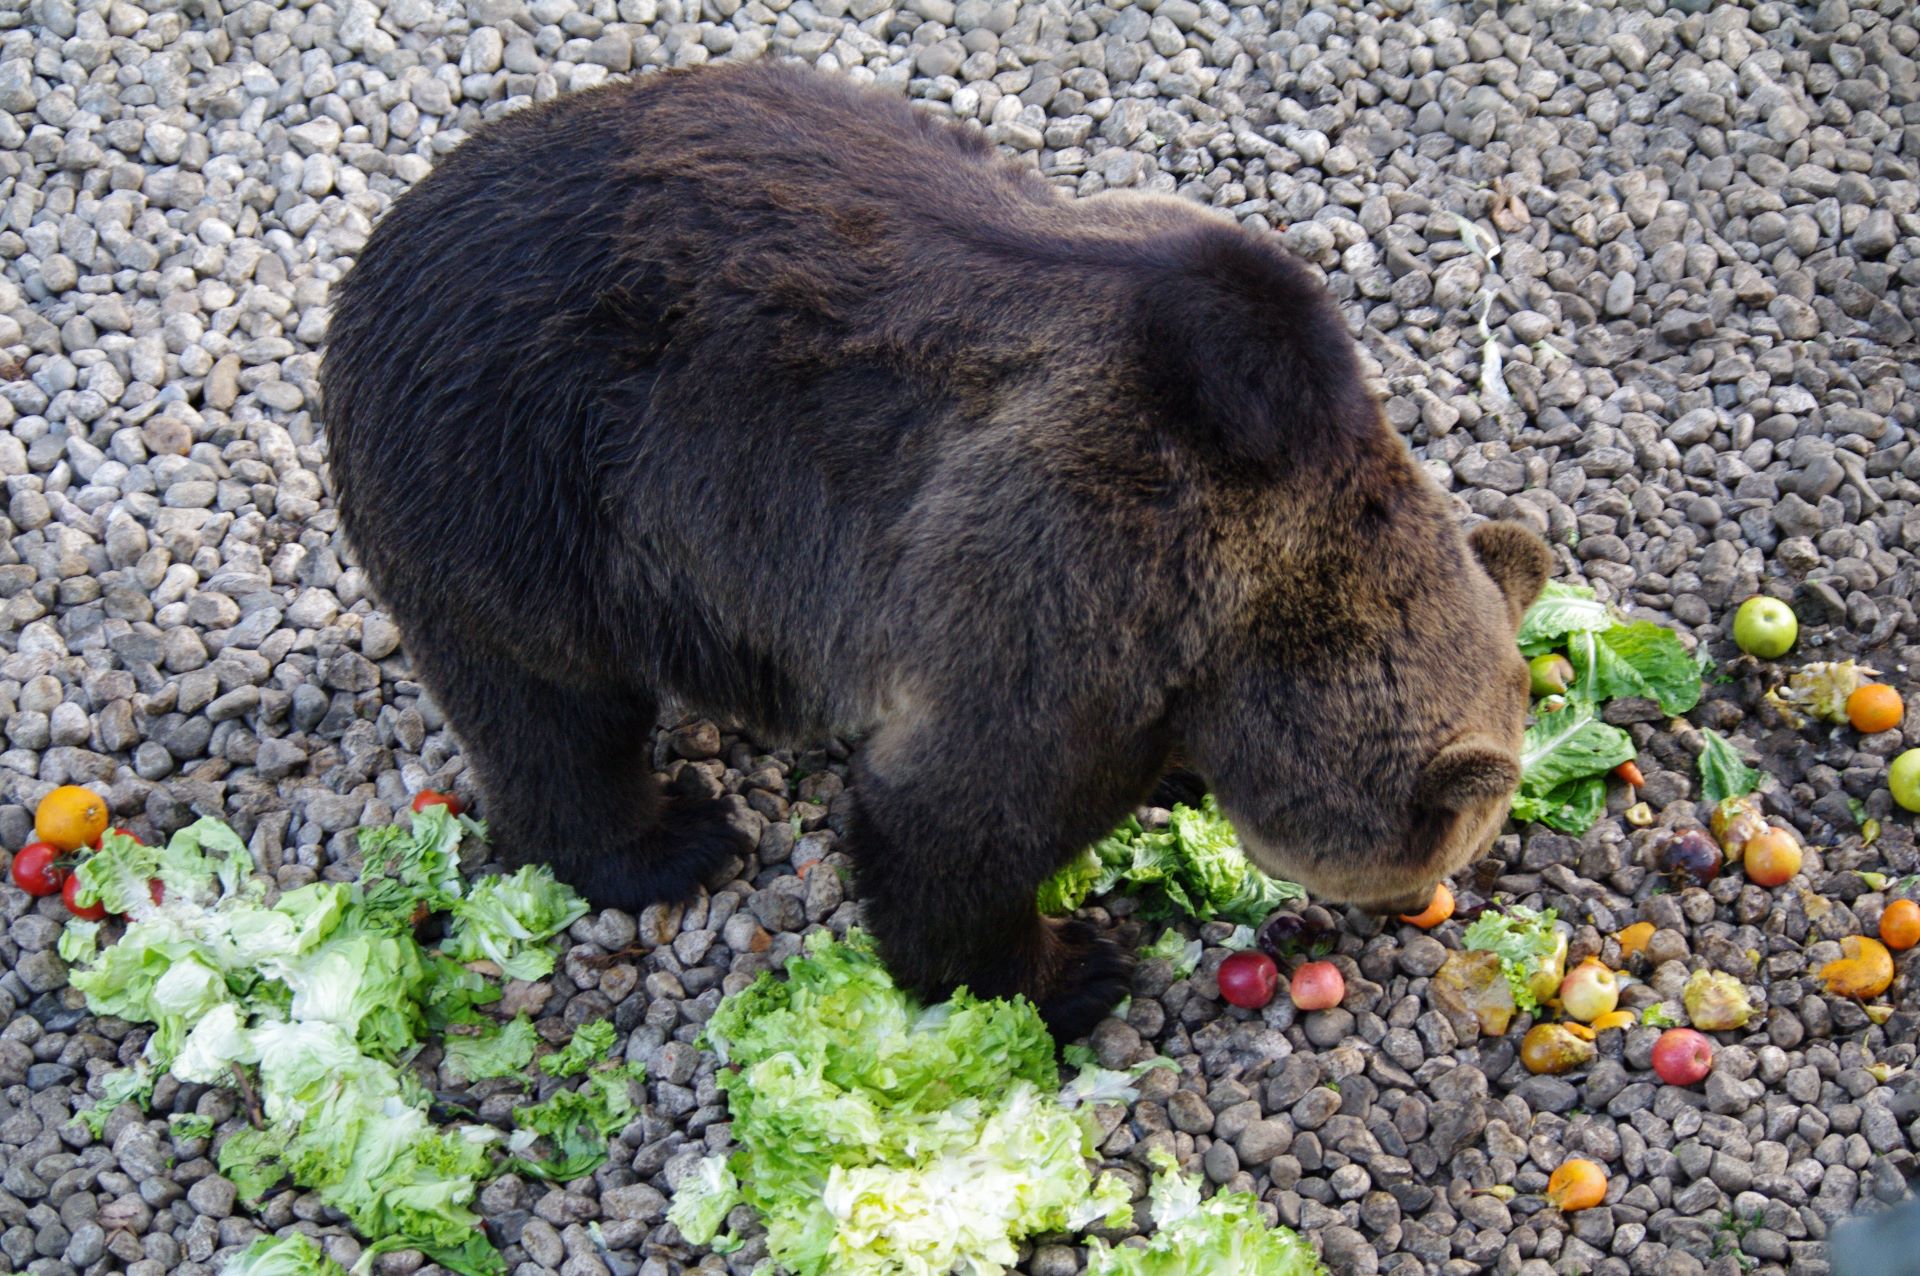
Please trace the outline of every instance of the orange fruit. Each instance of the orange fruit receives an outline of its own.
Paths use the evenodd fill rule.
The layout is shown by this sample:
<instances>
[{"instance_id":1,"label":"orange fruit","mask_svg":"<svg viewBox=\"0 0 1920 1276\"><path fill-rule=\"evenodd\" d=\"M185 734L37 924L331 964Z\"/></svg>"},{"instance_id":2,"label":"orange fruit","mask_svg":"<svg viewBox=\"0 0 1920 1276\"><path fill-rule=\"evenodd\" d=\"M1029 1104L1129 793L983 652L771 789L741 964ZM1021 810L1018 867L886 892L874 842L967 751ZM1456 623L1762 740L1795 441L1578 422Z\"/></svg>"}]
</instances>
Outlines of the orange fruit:
<instances>
[{"instance_id":1,"label":"orange fruit","mask_svg":"<svg viewBox=\"0 0 1920 1276\"><path fill-rule=\"evenodd\" d=\"M1910 899L1900 899L1888 904L1881 916L1878 929L1881 938L1888 948L1899 951L1904 951L1920 943L1920 904Z\"/></svg>"},{"instance_id":2,"label":"orange fruit","mask_svg":"<svg viewBox=\"0 0 1920 1276\"><path fill-rule=\"evenodd\" d=\"M1563 1212L1571 1212L1597 1206L1604 1201L1608 1185L1604 1170L1595 1162L1581 1158L1570 1158L1559 1166L1550 1177L1546 1197L1549 1203Z\"/></svg>"},{"instance_id":3,"label":"orange fruit","mask_svg":"<svg viewBox=\"0 0 1920 1276\"><path fill-rule=\"evenodd\" d=\"M108 812L105 800L84 787L65 785L55 789L42 800L35 812L35 831L38 839L51 844L64 852L71 852L91 843L105 832L108 826Z\"/></svg>"},{"instance_id":4,"label":"orange fruit","mask_svg":"<svg viewBox=\"0 0 1920 1276\"><path fill-rule=\"evenodd\" d=\"M1452 916L1455 906L1454 896L1446 883L1442 882L1436 886L1434 895L1428 906L1420 914L1402 915L1400 919L1422 929L1430 929L1440 924Z\"/></svg>"},{"instance_id":5,"label":"orange fruit","mask_svg":"<svg viewBox=\"0 0 1920 1276\"><path fill-rule=\"evenodd\" d=\"M1849 720L1856 730L1864 734L1879 733L1899 727L1904 717L1904 703L1898 692L1886 684L1871 683L1859 687L1848 696L1845 707Z\"/></svg>"},{"instance_id":6,"label":"orange fruit","mask_svg":"<svg viewBox=\"0 0 1920 1276\"><path fill-rule=\"evenodd\" d=\"M1785 883L1801 870L1802 852L1792 835L1779 828L1769 828L1764 832L1754 835L1746 841L1743 852L1745 873L1752 882L1765 887L1774 887Z\"/></svg>"}]
</instances>

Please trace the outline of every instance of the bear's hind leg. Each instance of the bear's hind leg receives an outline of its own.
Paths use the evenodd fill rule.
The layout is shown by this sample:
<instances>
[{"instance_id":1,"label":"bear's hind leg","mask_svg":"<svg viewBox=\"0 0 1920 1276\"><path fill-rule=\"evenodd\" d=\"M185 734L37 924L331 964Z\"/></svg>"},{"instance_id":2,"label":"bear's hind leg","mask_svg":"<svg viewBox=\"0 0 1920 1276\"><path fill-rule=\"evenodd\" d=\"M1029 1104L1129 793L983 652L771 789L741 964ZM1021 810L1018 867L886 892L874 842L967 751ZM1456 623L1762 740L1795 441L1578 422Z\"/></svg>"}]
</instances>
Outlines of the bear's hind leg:
<instances>
[{"instance_id":1,"label":"bear's hind leg","mask_svg":"<svg viewBox=\"0 0 1920 1276\"><path fill-rule=\"evenodd\" d=\"M729 819L729 806L721 799L664 799L651 772L651 743L656 705L651 695L620 688L581 689L549 683L511 664L450 662L414 657L476 771L493 840L510 864L545 863L596 906L638 911L651 903L684 900L751 845Z\"/></svg>"}]
</instances>

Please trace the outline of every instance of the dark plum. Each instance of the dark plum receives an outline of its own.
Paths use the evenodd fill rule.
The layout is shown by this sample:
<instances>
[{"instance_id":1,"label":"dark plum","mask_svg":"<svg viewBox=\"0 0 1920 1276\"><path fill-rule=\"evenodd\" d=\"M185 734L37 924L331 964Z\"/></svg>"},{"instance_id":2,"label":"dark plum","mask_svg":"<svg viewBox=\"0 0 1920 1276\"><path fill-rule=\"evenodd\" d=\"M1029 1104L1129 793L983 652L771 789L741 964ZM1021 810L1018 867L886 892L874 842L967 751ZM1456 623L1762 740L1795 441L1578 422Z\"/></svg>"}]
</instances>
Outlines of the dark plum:
<instances>
[{"instance_id":1,"label":"dark plum","mask_svg":"<svg viewBox=\"0 0 1920 1276\"><path fill-rule=\"evenodd\" d=\"M1655 854L1656 867L1664 874L1688 880L1703 888L1717 877L1723 864L1722 852L1705 830L1694 828L1671 832L1658 844Z\"/></svg>"},{"instance_id":2,"label":"dark plum","mask_svg":"<svg viewBox=\"0 0 1920 1276\"><path fill-rule=\"evenodd\" d=\"M1296 913L1280 912L1271 917L1259 930L1257 940L1259 947L1277 961L1298 955L1321 956L1331 949L1334 938L1331 928Z\"/></svg>"}]
</instances>

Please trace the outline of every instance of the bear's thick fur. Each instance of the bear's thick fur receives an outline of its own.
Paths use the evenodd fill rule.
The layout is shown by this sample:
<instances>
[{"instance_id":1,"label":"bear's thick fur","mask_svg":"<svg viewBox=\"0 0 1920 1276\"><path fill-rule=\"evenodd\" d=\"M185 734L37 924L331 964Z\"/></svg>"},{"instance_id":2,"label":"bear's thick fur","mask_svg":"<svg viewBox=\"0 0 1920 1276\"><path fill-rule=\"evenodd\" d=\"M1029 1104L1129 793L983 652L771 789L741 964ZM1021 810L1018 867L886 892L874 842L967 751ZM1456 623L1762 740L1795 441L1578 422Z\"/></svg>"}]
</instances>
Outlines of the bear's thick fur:
<instances>
[{"instance_id":1,"label":"bear's thick fur","mask_svg":"<svg viewBox=\"0 0 1920 1276\"><path fill-rule=\"evenodd\" d=\"M662 694L773 738L862 733L848 842L867 919L896 975L916 989L1030 994L1063 1038L1082 1032L1123 993L1124 965L1084 924L1041 921L1036 884L1140 802L1175 755L1207 779L1260 865L1332 899L1403 911L1485 847L1514 786L1528 681L1513 635L1550 562L1541 542L1513 526L1483 525L1469 539L1364 390L1354 344L1330 298L1276 242L1178 199L1118 194L1074 201L997 156L981 136L821 73L760 64L653 76L563 98L484 127L392 208L338 292L324 382L333 474L346 527L420 674L464 742L508 855L548 861L599 905L631 908L686 893L741 848L724 803L664 801L650 775L648 741Z\"/></svg>"}]
</instances>

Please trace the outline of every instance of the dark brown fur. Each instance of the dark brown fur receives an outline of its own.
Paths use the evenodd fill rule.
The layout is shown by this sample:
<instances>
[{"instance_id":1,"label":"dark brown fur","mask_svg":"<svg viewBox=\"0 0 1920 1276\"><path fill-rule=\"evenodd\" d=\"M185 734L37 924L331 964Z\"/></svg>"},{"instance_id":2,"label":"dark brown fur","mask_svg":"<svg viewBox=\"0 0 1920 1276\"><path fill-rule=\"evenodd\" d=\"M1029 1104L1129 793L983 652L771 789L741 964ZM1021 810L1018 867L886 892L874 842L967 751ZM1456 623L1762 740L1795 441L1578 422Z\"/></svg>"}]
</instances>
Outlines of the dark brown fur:
<instances>
[{"instance_id":1,"label":"dark brown fur","mask_svg":"<svg viewBox=\"0 0 1920 1276\"><path fill-rule=\"evenodd\" d=\"M632 907L685 893L738 847L725 804L663 804L644 753L662 693L777 737L864 731L850 844L869 925L900 978L929 993L966 981L982 994L1028 993L1068 1037L1088 1027L1122 991L1123 966L1085 927L1042 923L1032 903L1038 882L1147 795L1177 749L1216 791L1262 865L1363 906L1408 907L1483 847L1512 787L1526 690L1513 624L1546 573L1545 548L1515 528L1481 528L1474 549L1363 390L1353 342L1320 285L1276 244L1176 199L1118 196L1071 202L967 132L834 78L767 64L651 77L558 100L489 125L394 207L339 290L325 377L333 471L346 524L424 679L464 740L509 853L551 862L599 904Z\"/></svg>"}]
</instances>

